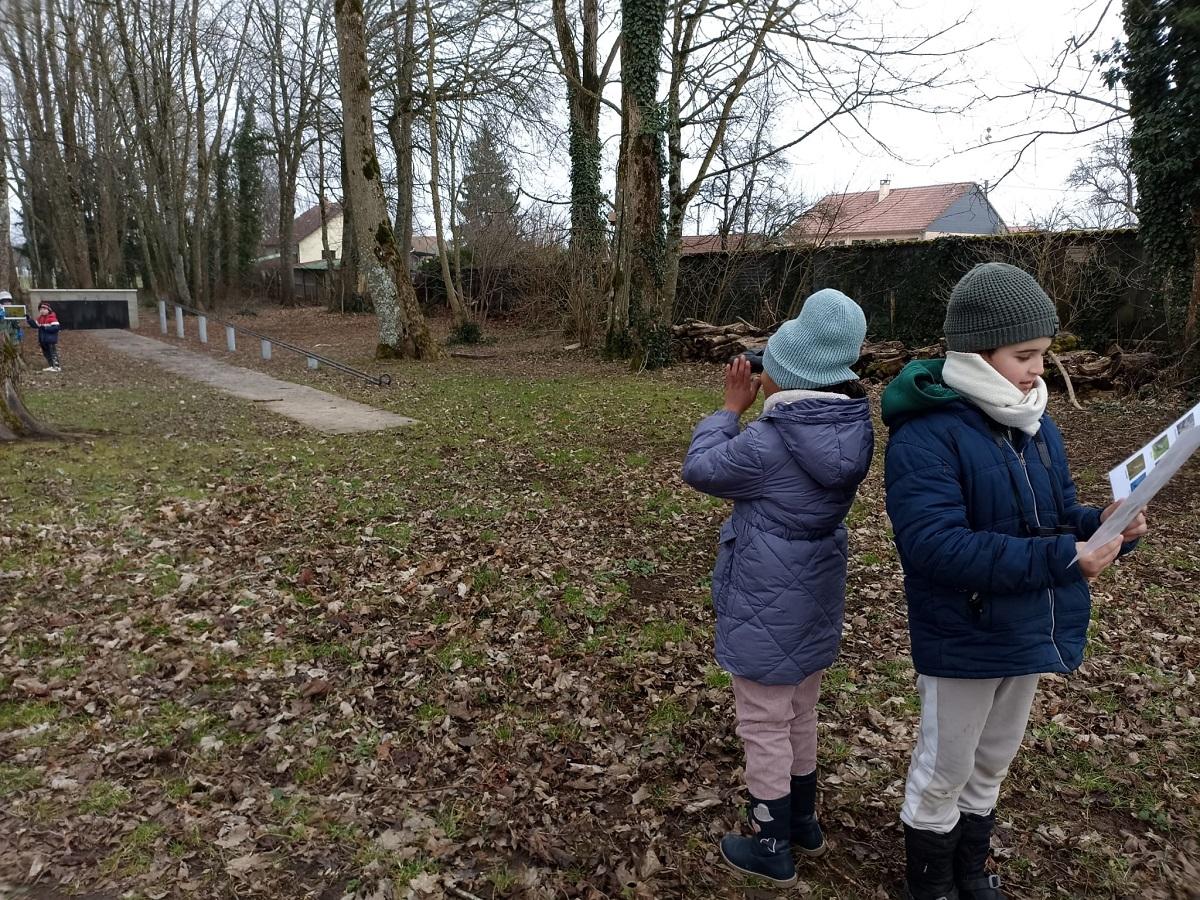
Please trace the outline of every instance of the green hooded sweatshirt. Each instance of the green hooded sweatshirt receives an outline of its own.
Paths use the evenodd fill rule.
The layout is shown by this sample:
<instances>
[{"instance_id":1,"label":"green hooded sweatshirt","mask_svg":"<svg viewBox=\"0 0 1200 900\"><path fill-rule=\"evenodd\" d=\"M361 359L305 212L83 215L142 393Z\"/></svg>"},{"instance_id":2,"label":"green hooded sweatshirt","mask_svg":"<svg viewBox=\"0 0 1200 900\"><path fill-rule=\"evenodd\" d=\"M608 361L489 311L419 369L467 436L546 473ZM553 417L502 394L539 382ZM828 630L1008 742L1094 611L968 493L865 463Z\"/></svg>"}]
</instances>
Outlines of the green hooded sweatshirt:
<instances>
[{"instance_id":1,"label":"green hooded sweatshirt","mask_svg":"<svg viewBox=\"0 0 1200 900\"><path fill-rule=\"evenodd\" d=\"M883 393L881 402L883 423L889 428L893 428L904 420L961 399L960 395L945 385L942 376L945 359L923 359L910 361L904 368L889 384Z\"/></svg>"}]
</instances>

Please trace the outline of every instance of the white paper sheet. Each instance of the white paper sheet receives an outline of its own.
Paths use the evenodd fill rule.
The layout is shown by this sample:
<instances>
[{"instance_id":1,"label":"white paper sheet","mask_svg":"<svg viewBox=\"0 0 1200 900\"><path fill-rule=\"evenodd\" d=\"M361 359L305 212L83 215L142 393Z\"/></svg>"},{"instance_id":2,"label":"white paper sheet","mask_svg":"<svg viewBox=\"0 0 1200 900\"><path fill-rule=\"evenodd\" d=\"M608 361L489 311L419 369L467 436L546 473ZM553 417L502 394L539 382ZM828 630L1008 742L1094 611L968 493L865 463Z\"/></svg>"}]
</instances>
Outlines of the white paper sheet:
<instances>
[{"instance_id":1,"label":"white paper sheet","mask_svg":"<svg viewBox=\"0 0 1200 900\"><path fill-rule=\"evenodd\" d=\"M1200 425L1200 404L1196 405L1163 432L1142 448L1108 473L1114 500L1122 500L1128 497L1149 475L1173 444L1177 441L1188 431Z\"/></svg>"},{"instance_id":2,"label":"white paper sheet","mask_svg":"<svg viewBox=\"0 0 1200 900\"><path fill-rule=\"evenodd\" d=\"M1084 552L1090 552L1119 536L1125 528L1200 447L1200 415L1180 431L1177 426L1187 419L1186 415L1167 432L1174 435L1169 447L1158 456L1152 468L1137 479L1137 484L1117 509L1100 527L1086 543ZM1161 435L1148 446L1147 455L1152 455L1154 446L1164 439ZM1196 413L1195 408L1188 415Z\"/></svg>"}]
</instances>

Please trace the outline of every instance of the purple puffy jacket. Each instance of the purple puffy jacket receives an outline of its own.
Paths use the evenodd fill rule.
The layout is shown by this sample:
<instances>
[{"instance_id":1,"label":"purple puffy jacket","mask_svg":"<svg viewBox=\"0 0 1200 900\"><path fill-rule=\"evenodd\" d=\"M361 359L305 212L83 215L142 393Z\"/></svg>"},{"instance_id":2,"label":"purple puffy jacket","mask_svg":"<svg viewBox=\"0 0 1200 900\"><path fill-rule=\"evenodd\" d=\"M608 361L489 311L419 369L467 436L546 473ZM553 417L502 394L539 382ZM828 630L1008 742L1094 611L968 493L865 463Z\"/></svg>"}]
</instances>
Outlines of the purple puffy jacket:
<instances>
[{"instance_id":1,"label":"purple puffy jacket","mask_svg":"<svg viewBox=\"0 0 1200 900\"><path fill-rule=\"evenodd\" d=\"M813 391L784 391L769 397L762 416L740 431L737 414L723 410L711 415L697 425L683 468L683 480L700 491L737 502L720 531L720 546L712 580L713 600L717 615L716 659L729 673L764 684L796 684L835 661L842 632L846 578L847 538L843 521L870 466L875 442L868 401Z\"/></svg>"}]
</instances>

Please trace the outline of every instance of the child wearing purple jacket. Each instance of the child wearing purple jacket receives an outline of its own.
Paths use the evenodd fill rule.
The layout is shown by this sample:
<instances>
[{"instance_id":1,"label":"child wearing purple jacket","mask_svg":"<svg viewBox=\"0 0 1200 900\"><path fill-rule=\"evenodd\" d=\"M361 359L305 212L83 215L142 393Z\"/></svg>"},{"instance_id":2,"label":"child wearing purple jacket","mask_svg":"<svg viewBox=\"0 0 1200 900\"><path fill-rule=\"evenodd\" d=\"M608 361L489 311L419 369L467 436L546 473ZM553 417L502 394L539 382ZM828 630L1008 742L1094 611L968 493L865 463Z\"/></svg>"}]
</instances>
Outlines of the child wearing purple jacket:
<instances>
[{"instance_id":1,"label":"child wearing purple jacket","mask_svg":"<svg viewBox=\"0 0 1200 900\"><path fill-rule=\"evenodd\" d=\"M797 317L785 323L767 342L761 377L751 377L749 361L740 357L726 367L725 407L698 424L682 470L685 482L706 493L735 501L731 517L723 524L711 586L716 615L716 658L732 676L739 734L745 746L745 776L750 795L749 822L754 836L725 835L720 846L723 861L736 870L788 887L797 881L791 847L814 857L827 848L816 815L816 708L822 673L835 660L842 633L848 539L843 521L870 466L874 443L868 400L850 365L857 361L866 332L865 316L853 299L828 288L808 297ZM765 398L763 414L741 431L738 419L753 403L761 386Z\"/></svg>"}]
</instances>

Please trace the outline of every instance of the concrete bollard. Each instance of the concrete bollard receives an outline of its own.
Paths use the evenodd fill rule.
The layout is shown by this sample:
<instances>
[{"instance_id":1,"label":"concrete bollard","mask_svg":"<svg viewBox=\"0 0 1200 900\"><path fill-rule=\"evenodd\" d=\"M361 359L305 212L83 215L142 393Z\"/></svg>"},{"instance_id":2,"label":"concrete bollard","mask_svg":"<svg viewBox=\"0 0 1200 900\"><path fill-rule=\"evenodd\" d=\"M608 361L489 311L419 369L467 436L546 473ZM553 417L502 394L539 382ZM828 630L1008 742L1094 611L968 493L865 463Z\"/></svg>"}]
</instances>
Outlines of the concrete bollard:
<instances>
[{"instance_id":1,"label":"concrete bollard","mask_svg":"<svg viewBox=\"0 0 1200 900\"><path fill-rule=\"evenodd\" d=\"M184 312L181 306L175 306L175 313L176 336L181 339L185 337L184 324Z\"/></svg>"},{"instance_id":2,"label":"concrete bollard","mask_svg":"<svg viewBox=\"0 0 1200 900\"><path fill-rule=\"evenodd\" d=\"M164 334L168 333L166 302L165 300L158 301L159 316L161 332Z\"/></svg>"},{"instance_id":3,"label":"concrete bollard","mask_svg":"<svg viewBox=\"0 0 1200 900\"><path fill-rule=\"evenodd\" d=\"M198 317L198 323L199 339L201 343L208 343L207 326L207 317L202 315Z\"/></svg>"},{"instance_id":4,"label":"concrete bollard","mask_svg":"<svg viewBox=\"0 0 1200 900\"><path fill-rule=\"evenodd\" d=\"M319 361L314 357L307 357L307 365L308 369L313 370L318 369Z\"/></svg>"},{"instance_id":5,"label":"concrete bollard","mask_svg":"<svg viewBox=\"0 0 1200 900\"><path fill-rule=\"evenodd\" d=\"M226 326L226 332L227 348L230 353L236 351L236 338L235 329L231 326Z\"/></svg>"},{"instance_id":6,"label":"concrete bollard","mask_svg":"<svg viewBox=\"0 0 1200 900\"><path fill-rule=\"evenodd\" d=\"M264 339L261 342L261 352L263 360L270 360L272 357L272 346L270 341Z\"/></svg>"}]
</instances>

